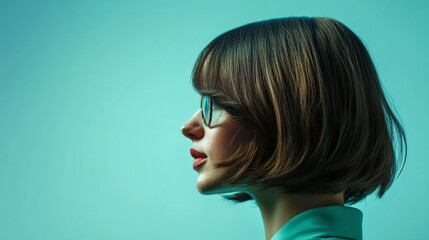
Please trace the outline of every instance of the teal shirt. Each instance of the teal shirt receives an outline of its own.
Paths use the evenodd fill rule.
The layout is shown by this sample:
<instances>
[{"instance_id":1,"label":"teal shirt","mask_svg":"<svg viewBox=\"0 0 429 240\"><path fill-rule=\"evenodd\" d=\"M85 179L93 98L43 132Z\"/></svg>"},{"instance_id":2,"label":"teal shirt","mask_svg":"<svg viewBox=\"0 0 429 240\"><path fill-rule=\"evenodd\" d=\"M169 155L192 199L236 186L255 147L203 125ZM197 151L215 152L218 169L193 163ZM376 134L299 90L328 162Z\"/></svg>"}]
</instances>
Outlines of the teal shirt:
<instances>
[{"instance_id":1,"label":"teal shirt","mask_svg":"<svg viewBox=\"0 0 429 240\"><path fill-rule=\"evenodd\" d=\"M321 239L335 240L340 239L351 239L362 240L362 212L358 209L345 206L329 206L325 207L320 207L307 210L297 215L290 220L275 234L271 240L298 240Z\"/></svg>"}]
</instances>

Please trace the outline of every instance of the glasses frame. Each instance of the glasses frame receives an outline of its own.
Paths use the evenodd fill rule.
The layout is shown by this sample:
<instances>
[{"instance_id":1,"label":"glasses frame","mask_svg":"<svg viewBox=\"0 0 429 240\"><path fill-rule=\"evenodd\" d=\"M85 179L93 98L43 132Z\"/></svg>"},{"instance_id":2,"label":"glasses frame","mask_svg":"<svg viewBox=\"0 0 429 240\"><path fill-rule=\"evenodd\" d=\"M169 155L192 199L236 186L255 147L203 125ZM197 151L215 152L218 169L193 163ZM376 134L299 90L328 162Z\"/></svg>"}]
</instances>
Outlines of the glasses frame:
<instances>
[{"instance_id":1,"label":"glasses frame","mask_svg":"<svg viewBox=\"0 0 429 240\"><path fill-rule=\"evenodd\" d=\"M202 95L200 105L201 110L201 114L203 119L204 124L209 128L212 120L213 112L213 101L210 96L204 95ZM206 115L205 117L205 107L203 109L203 105L204 100L209 101L208 120ZM206 104L204 104L204 106L206 106Z\"/></svg>"}]
</instances>

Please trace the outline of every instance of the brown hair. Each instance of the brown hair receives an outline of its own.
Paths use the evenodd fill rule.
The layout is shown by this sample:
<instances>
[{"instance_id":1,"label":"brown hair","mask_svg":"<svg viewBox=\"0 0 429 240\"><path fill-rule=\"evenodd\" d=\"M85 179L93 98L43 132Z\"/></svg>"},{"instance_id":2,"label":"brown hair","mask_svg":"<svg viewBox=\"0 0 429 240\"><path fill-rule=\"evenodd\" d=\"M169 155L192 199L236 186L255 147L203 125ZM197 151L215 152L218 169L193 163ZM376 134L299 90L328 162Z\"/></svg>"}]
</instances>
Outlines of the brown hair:
<instances>
[{"instance_id":1,"label":"brown hair","mask_svg":"<svg viewBox=\"0 0 429 240\"><path fill-rule=\"evenodd\" d=\"M209 95L249 132L249 137L229 160L217 167L228 167L228 184L237 183L270 187L279 187L290 193L344 193L346 203L356 203L378 189L378 197L382 196L394 180L397 170L396 159L406 161L406 137L400 123L390 107L384 95L373 63L364 45L350 29L336 20L325 18L294 17L268 20L249 24L229 31L215 38L202 52L198 58L193 71L193 85L199 93ZM245 194L236 194L228 198L240 201L248 200L252 198Z\"/></svg>"}]
</instances>

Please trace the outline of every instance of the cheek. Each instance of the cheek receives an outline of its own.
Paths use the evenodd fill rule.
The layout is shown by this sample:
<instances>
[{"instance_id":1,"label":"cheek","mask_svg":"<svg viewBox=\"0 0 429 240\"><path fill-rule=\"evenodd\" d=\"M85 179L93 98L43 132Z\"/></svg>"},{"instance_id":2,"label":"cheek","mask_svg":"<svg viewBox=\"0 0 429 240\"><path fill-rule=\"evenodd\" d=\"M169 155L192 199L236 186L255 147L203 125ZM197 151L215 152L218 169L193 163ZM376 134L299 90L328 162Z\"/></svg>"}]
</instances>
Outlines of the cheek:
<instances>
[{"instance_id":1,"label":"cheek","mask_svg":"<svg viewBox=\"0 0 429 240\"><path fill-rule=\"evenodd\" d=\"M229 120L228 125L221 126L225 128L219 128L219 131L215 132L212 137L212 145L211 145L213 161L218 163L226 161L236 150L241 144L245 137L245 130L239 126L235 121Z\"/></svg>"}]
</instances>

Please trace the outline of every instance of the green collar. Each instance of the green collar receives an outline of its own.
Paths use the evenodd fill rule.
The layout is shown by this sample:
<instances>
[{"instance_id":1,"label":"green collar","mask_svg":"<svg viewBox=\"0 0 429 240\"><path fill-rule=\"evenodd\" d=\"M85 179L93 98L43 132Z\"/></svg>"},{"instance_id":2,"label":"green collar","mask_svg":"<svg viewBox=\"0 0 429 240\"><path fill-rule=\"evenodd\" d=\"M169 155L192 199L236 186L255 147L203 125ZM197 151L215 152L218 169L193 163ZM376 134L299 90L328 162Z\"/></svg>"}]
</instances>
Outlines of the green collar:
<instances>
[{"instance_id":1,"label":"green collar","mask_svg":"<svg viewBox=\"0 0 429 240\"><path fill-rule=\"evenodd\" d=\"M362 240L362 212L358 209L345 206L328 206L326 207L320 207L307 210L295 216L289 221L275 234L271 240L295 240L334 237L341 239L353 239Z\"/></svg>"}]
</instances>

